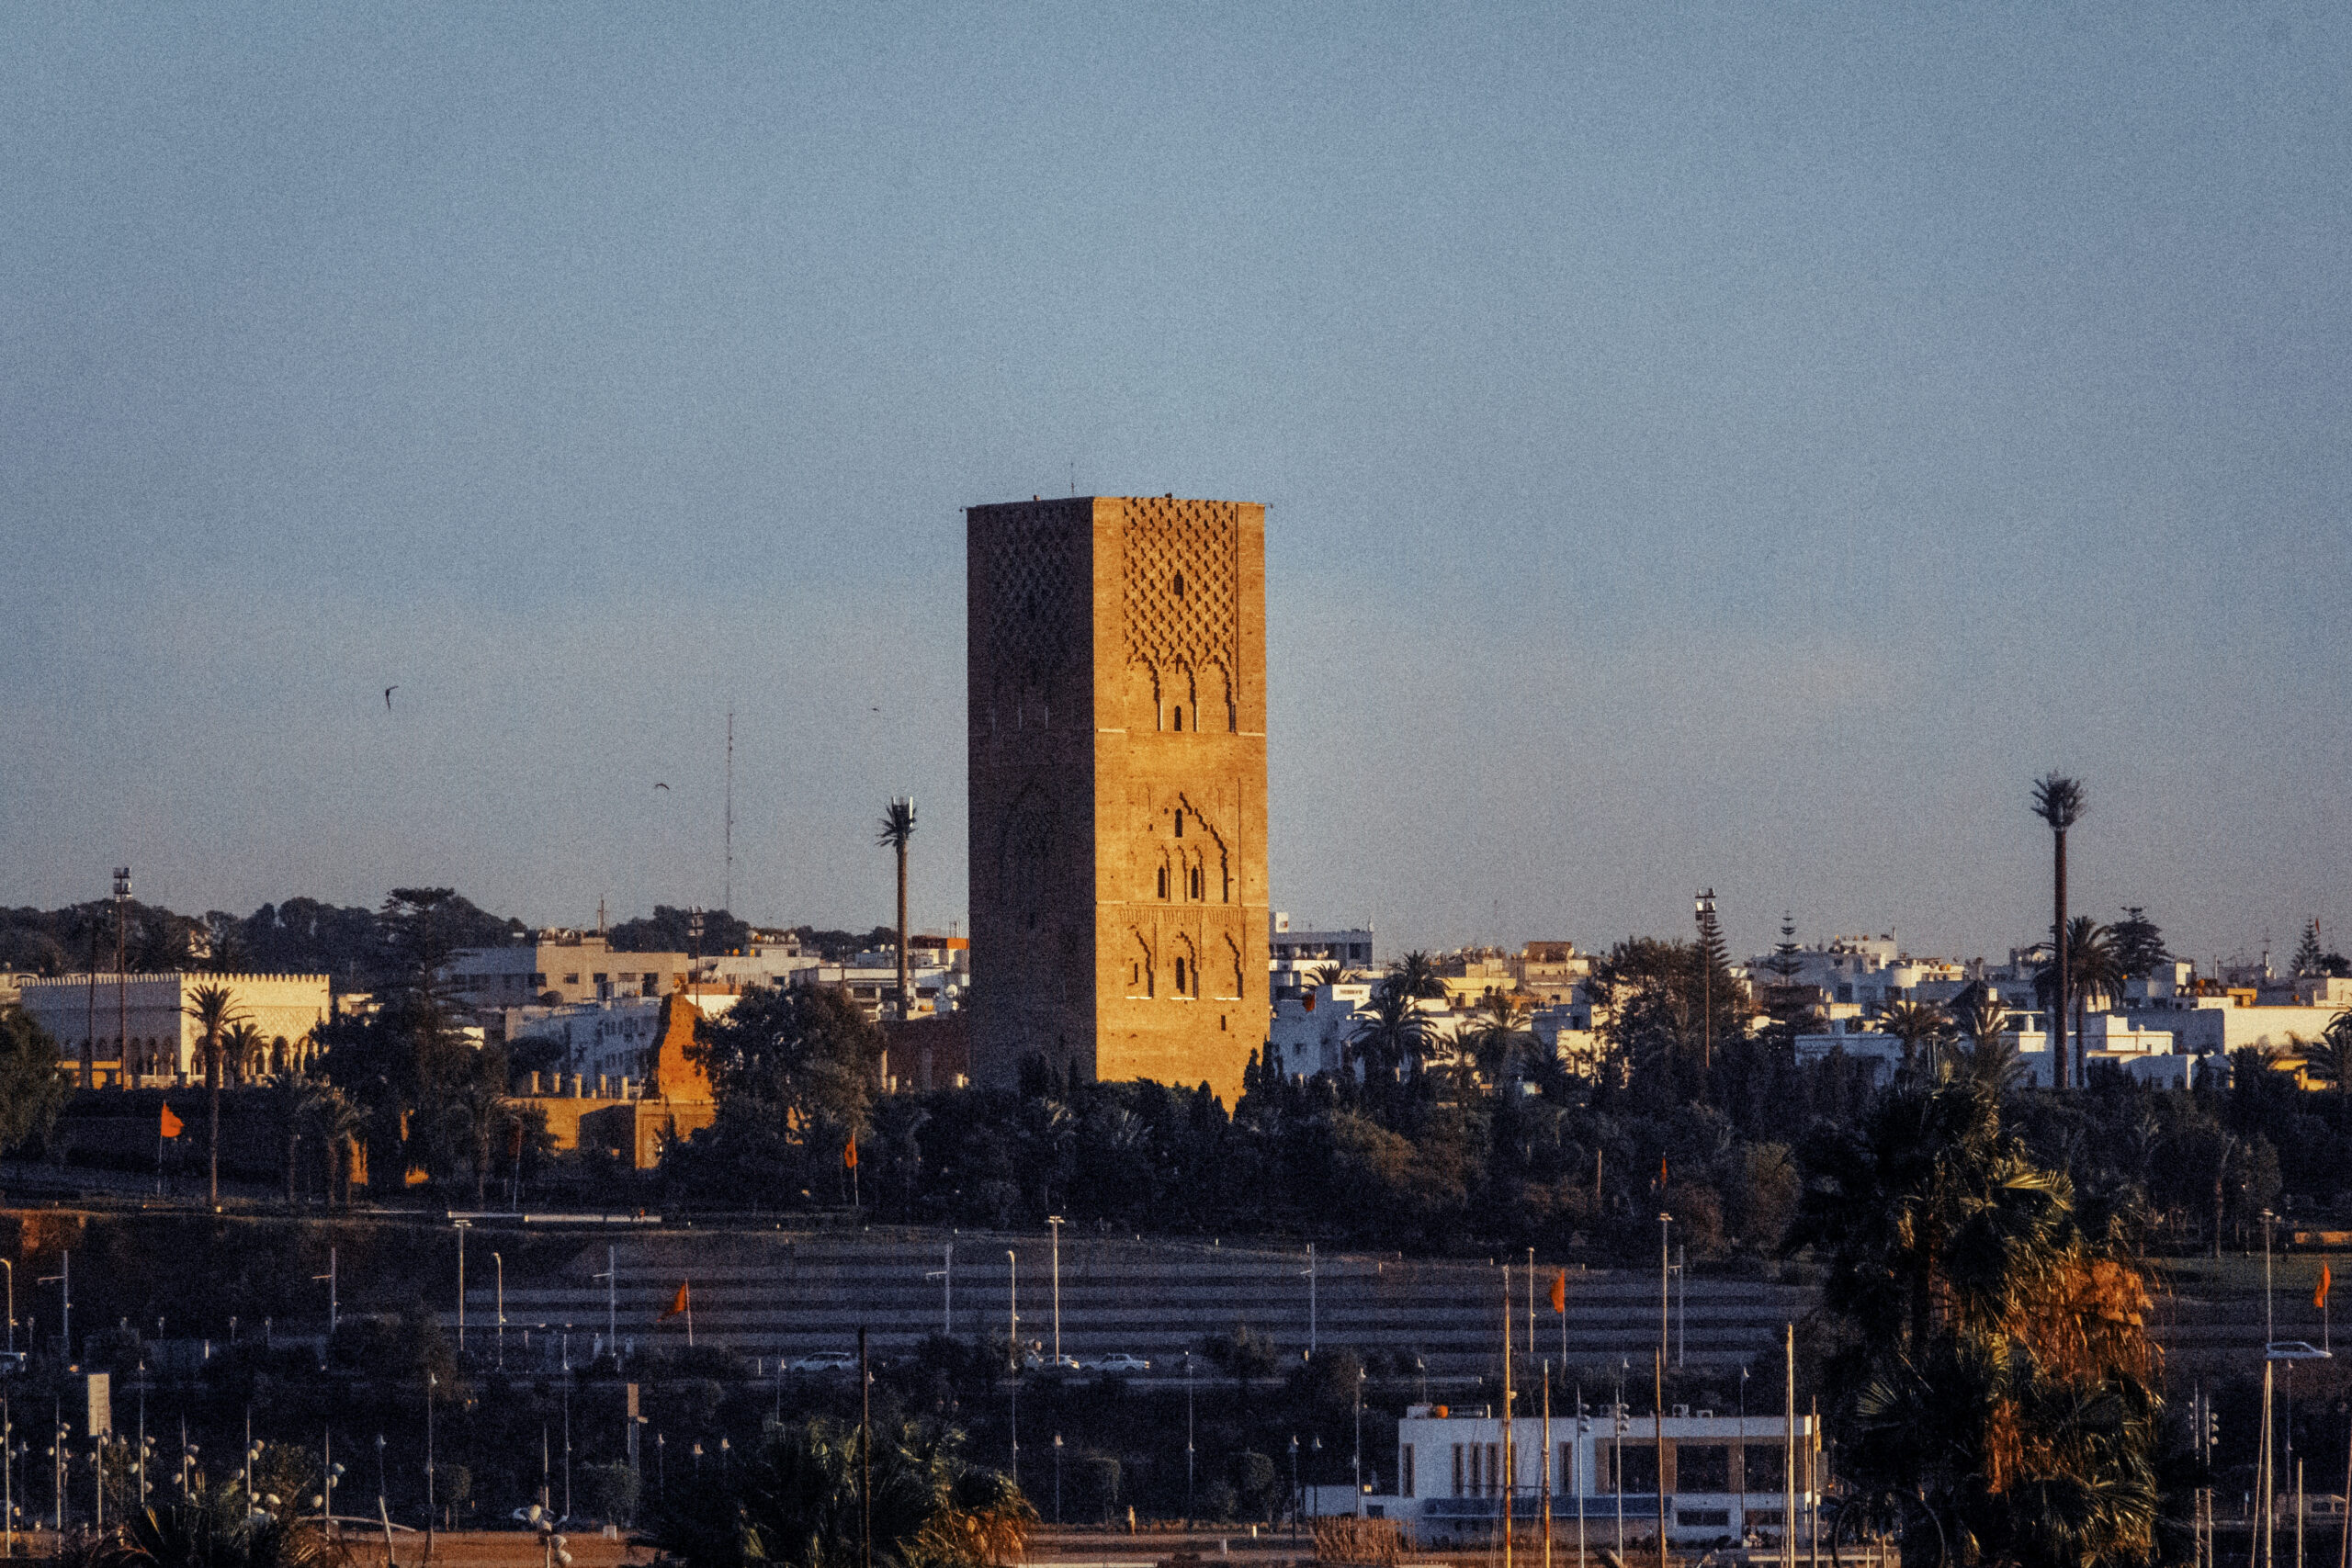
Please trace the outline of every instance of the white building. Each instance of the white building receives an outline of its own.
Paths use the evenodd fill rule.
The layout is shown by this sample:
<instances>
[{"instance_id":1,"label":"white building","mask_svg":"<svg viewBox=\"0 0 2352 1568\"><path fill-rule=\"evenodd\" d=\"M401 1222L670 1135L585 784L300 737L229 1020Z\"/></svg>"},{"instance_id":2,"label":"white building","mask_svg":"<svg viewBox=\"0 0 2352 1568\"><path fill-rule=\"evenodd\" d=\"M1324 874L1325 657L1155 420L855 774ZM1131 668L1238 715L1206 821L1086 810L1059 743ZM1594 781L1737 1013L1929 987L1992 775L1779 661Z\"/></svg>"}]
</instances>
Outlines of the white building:
<instances>
[{"instance_id":1,"label":"white building","mask_svg":"<svg viewBox=\"0 0 2352 1568\"><path fill-rule=\"evenodd\" d=\"M1270 917L1271 956L1275 963L1335 964L1350 968L1369 968L1374 963L1374 931L1371 927L1317 930L1293 929L1288 912L1275 911Z\"/></svg>"},{"instance_id":2,"label":"white building","mask_svg":"<svg viewBox=\"0 0 2352 1568\"><path fill-rule=\"evenodd\" d=\"M1268 1043L1275 1067L1293 1077L1311 1077L1319 1072L1339 1072L1349 1066L1348 1045L1372 1022L1374 985L1366 982L1344 982L1315 986L1303 985L1290 995L1277 995L1269 1024ZM1454 1010L1438 998L1417 998L1413 1005L1424 1019L1430 1032L1434 1063L1453 1061L1459 1036L1477 1021L1471 1014Z\"/></svg>"},{"instance_id":3,"label":"white building","mask_svg":"<svg viewBox=\"0 0 2352 1568\"><path fill-rule=\"evenodd\" d=\"M2140 1028L2132 1019L2121 1013L2090 1013L2085 1017L2081 1043L2089 1068L2104 1064L2120 1068L2135 1079L2160 1088L2189 1088L2200 1065L2197 1056L2176 1052L2177 1038L2167 1032ZM1799 1062L1818 1063L1837 1055L1871 1065L1874 1082L1885 1083L1901 1065L1904 1048L1899 1039L1857 1024L1838 1023L1824 1032L1796 1036L1793 1044ZM2054 1056L2040 1014L2011 1013L2007 1037L2018 1053L2022 1085L2048 1089L2056 1082Z\"/></svg>"},{"instance_id":4,"label":"white building","mask_svg":"<svg viewBox=\"0 0 2352 1568\"><path fill-rule=\"evenodd\" d=\"M1799 1540L1807 1540L1815 1510L1816 1431L1812 1416L1799 1415L1792 1426L1779 1416L1723 1416L1678 1405L1661 1419L1604 1405L1579 1416L1562 1399L1548 1429L1540 1416L1504 1421L1487 1414L1415 1404L1398 1423L1391 1488L1374 1487L1363 1499L1363 1513L1406 1523L1419 1549L1487 1545L1498 1534L1507 1497L1516 1530L1540 1530L1547 1479L1554 1540L1572 1547L1580 1516L1588 1545L1596 1552L1616 1544L1622 1506L1623 1541L1656 1541L1663 1471L1668 1535L1678 1545L1737 1542L1752 1533L1777 1543L1794 1492Z\"/></svg>"},{"instance_id":5,"label":"white building","mask_svg":"<svg viewBox=\"0 0 2352 1568\"><path fill-rule=\"evenodd\" d=\"M441 971L444 981L461 1000L485 1010L537 1005L570 1005L626 996L662 997L689 974L688 954L670 953L638 953L612 950L603 934L549 928L535 933L531 942L504 946L459 950Z\"/></svg>"},{"instance_id":6,"label":"white building","mask_svg":"<svg viewBox=\"0 0 2352 1568\"><path fill-rule=\"evenodd\" d=\"M95 1069L93 1087L124 1087L127 1057L129 1087L171 1087L202 1079L199 1029L187 1011L198 987L223 986L231 993L232 1019L250 1022L261 1036L263 1057L250 1068L264 1074L307 1063L315 1050L311 1032L330 1016L330 981L325 975L168 974L74 976L26 980L18 998L28 1012L58 1042L62 1060L78 1067L87 1041Z\"/></svg>"}]
</instances>

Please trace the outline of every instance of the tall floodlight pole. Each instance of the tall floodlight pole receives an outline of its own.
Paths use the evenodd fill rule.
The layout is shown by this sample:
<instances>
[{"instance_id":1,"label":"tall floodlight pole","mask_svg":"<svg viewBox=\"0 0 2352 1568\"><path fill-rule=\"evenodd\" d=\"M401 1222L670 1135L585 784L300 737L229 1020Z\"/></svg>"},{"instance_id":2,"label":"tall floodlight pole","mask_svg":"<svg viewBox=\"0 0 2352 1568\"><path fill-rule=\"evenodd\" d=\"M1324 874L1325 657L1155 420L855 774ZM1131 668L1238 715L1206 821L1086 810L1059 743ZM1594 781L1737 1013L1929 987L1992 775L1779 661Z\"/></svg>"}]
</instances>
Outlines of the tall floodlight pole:
<instances>
[{"instance_id":1,"label":"tall floodlight pole","mask_svg":"<svg viewBox=\"0 0 2352 1568\"><path fill-rule=\"evenodd\" d=\"M131 893L130 869L125 866L117 868L114 874L113 896L118 919L117 965L119 1024L118 1089L126 1088L130 1059L128 1050L126 953L127 943L127 911Z\"/></svg>"},{"instance_id":2,"label":"tall floodlight pole","mask_svg":"<svg viewBox=\"0 0 2352 1568\"><path fill-rule=\"evenodd\" d=\"M1660 1366L1664 1364L1669 1343L1670 1310L1670 1249L1668 1237L1671 1220L1670 1213L1661 1212L1658 1217L1661 1226L1661 1308L1659 1350Z\"/></svg>"},{"instance_id":3,"label":"tall floodlight pole","mask_svg":"<svg viewBox=\"0 0 2352 1568\"><path fill-rule=\"evenodd\" d=\"M505 1324L503 1303L503 1255L495 1249L492 1254L494 1271L495 1346L497 1363L500 1370L503 1370L503 1330Z\"/></svg>"},{"instance_id":4,"label":"tall floodlight pole","mask_svg":"<svg viewBox=\"0 0 2352 1568\"><path fill-rule=\"evenodd\" d=\"M1795 1568L1796 1486L1794 1404L1793 1324L1786 1327L1786 1401L1784 1417L1784 1504L1781 1534L1781 1568Z\"/></svg>"},{"instance_id":5,"label":"tall floodlight pole","mask_svg":"<svg viewBox=\"0 0 2352 1568\"><path fill-rule=\"evenodd\" d=\"M1020 1367L1018 1337L1017 1287L1017 1252L1008 1247L1008 1341L1011 1461L1010 1474L1014 1485L1018 1486L1018 1455L1017 1398Z\"/></svg>"}]
</instances>

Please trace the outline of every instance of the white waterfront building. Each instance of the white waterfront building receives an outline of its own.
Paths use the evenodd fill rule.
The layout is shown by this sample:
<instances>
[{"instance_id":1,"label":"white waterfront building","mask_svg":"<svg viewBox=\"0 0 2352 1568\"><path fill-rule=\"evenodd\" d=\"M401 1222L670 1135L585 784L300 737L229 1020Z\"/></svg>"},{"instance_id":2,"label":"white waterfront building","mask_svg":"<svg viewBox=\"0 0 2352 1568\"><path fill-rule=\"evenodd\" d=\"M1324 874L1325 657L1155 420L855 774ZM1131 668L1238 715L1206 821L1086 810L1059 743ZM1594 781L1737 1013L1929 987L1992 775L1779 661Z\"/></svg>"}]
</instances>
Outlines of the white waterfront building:
<instances>
[{"instance_id":1,"label":"white waterfront building","mask_svg":"<svg viewBox=\"0 0 2352 1568\"><path fill-rule=\"evenodd\" d=\"M1597 1553L1623 1542L1656 1542L1663 1468L1668 1535L1678 1546L1780 1540L1791 1501L1792 1455L1798 1540L1808 1540L1818 1506L1815 1418L1800 1414L1792 1425L1779 1415L1727 1416L1678 1405L1661 1418L1606 1405L1588 1406L1582 1417L1562 1398L1548 1427L1540 1416L1506 1422L1482 1408L1411 1405L1397 1427L1389 1488L1373 1483L1362 1498L1362 1512L1403 1522L1419 1549L1489 1545L1499 1534L1507 1497L1516 1531L1539 1532L1547 1483L1555 1543L1572 1548L1580 1517L1587 1544ZM1335 1499L1317 1487L1320 1512L1333 1512Z\"/></svg>"}]
</instances>

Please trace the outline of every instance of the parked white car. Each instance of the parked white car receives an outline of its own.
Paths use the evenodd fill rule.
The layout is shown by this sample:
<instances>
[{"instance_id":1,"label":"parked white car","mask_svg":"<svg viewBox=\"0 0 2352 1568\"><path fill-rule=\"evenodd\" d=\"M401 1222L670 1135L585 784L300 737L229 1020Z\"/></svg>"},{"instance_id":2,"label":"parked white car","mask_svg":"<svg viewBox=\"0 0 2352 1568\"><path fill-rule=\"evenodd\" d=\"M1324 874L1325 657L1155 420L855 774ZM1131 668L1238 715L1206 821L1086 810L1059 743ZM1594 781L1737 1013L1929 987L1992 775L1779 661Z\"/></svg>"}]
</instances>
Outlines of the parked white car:
<instances>
[{"instance_id":1,"label":"parked white car","mask_svg":"<svg viewBox=\"0 0 2352 1568\"><path fill-rule=\"evenodd\" d=\"M1152 1365L1148 1359L1125 1352L1115 1352L1085 1363L1084 1370L1106 1374L1125 1375L1147 1372Z\"/></svg>"},{"instance_id":2,"label":"parked white car","mask_svg":"<svg viewBox=\"0 0 2352 1568\"><path fill-rule=\"evenodd\" d=\"M788 1365L788 1371L800 1373L848 1373L857 1371L858 1360L854 1351L820 1351L793 1359Z\"/></svg>"}]
</instances>

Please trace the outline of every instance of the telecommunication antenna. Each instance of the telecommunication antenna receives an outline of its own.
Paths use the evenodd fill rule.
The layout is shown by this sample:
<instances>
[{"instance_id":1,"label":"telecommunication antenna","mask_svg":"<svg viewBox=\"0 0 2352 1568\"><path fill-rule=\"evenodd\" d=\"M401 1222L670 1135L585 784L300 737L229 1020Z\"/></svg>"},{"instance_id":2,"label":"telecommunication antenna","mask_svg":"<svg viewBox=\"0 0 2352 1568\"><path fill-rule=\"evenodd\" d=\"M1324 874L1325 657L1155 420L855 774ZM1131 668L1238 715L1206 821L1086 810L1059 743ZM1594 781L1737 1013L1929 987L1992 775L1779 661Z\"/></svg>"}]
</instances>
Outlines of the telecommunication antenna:
<instances>
[{"instance_id":1,"label":"telecommunication antenna","mask_svg":"<svg viewBox=\"0 0 2352 1568\"><path fill-rule=\"evenodd\" d=\"M725 811L724 841L725 872L723 885L722 908L732 913L731 872L732 789L733 714L730 708L727 716L725 777Z\"/></svg>"}]
</instances>

